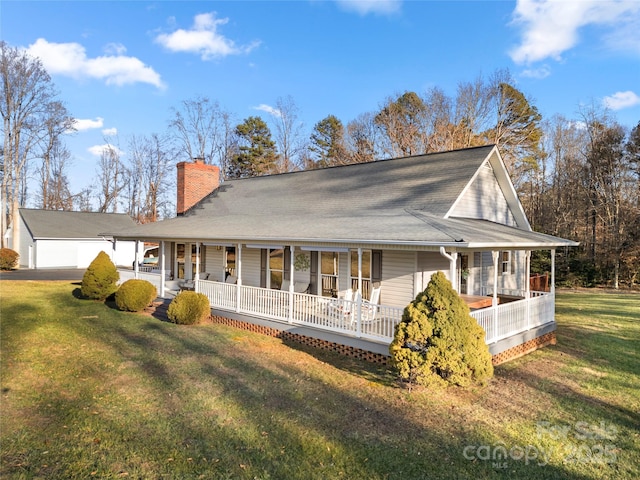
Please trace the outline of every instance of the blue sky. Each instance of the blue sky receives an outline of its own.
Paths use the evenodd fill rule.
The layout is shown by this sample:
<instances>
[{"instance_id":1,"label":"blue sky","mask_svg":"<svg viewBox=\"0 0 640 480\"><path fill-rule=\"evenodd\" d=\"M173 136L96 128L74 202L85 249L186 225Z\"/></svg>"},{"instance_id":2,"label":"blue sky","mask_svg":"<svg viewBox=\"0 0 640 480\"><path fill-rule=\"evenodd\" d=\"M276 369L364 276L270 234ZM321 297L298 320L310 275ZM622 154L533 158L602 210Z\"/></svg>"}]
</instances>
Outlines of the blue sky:
<instances>
[{"instance_id":1,"label":"blue sky","mask_svg":"<svg viewBox=\"0 0 640 480\"><path fill-rule=\"evenodd\" d=\"M0 4L0 37L10 45L24 48L43 61L71 114L78 120L78 131L66 141L73 157L69 174L74 192L89 185L95 174L99 152L105 136L118 137L124 156L129 136L164 132L174 107L201 94L219 102L238 122L257 114L267 121L277 98L292 97L307 131L328 115L336 115L345 125L360 114L377 110L385 99L411 90L421 94L436 85L453 97L459 82L473 81L480 74L488 76L498 69L508 69L516 80L516 86L528 96L546 119L557 113L574 119L583 105L607 106L621 124L632 128L640 119L640 2L636 0L589 1L585 0L459 1L372 0L354 1L309 0L289 1L24 1L3 0Z\"/></svg>"}]
</instances>

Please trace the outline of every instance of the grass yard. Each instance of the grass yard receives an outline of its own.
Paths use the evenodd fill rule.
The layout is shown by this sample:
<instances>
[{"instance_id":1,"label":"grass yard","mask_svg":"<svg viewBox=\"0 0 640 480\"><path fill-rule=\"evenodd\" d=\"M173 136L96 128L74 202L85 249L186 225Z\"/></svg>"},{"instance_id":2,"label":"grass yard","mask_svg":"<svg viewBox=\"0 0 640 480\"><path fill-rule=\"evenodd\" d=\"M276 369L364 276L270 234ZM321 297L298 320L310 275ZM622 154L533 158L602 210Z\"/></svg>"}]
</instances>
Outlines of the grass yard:
<instances>
[{"instance_id":1,"label":"grass yard","mask_svg":"<svg viewBox=\"0 0 640 480\"><path fill-rule=\"evenodd\" d=\"M487 388L403 391L387 369L220 325L176 326L146 315L122 313L108 305L78 298L79 285L66 282L5 282L0 282L1 352L0 479L87 479L91 478L180 479L545 479L640 479L640 295L561 293L557 300L558 344L499 367Z\"/></svg>"}]
</instances>

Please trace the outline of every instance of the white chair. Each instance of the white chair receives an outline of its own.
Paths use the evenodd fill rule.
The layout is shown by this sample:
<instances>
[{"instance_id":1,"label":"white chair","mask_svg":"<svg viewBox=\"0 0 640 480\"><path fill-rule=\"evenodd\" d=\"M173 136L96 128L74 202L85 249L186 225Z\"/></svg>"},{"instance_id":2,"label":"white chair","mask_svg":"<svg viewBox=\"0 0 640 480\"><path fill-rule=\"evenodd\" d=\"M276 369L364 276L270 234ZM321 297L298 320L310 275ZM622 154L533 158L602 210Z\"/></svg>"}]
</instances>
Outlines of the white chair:
<instances>
[{"instance_id":1,"label":"white chair","mask_svg":"<svg viewBox=\"0 0 640 480\"><path fill-rule=\"evenodd\" d=\"M380 292L381 288L377 287L372 289L370 297L370 300L362 302L361 313L362 316L361 319L363 323L371 323L374 321L379 309Z\"/></svg>"},{"instance_id":2,"label":"white chair","mask_svg":"<svg viewBox=\"0 0 640 480\"><path fill-rule=\"evenodd\" d=\"M344 295L341 297L331 299L328 305L328 312L331 316L336 318L341 321L350 319L354 303L353 291L350 287L349 289L345 290Z\"/></svg>"},{"instance_id":3,"label":"white chair","mask_svg":"<svg viewBox=\"0 0 640 480\"><path fill-rule=\"evenodd\" d=\"M237 280L237 277L233 275L228 275L226 278L225 283L230 284L236 284Z\"/></svg>"}]
</instances>

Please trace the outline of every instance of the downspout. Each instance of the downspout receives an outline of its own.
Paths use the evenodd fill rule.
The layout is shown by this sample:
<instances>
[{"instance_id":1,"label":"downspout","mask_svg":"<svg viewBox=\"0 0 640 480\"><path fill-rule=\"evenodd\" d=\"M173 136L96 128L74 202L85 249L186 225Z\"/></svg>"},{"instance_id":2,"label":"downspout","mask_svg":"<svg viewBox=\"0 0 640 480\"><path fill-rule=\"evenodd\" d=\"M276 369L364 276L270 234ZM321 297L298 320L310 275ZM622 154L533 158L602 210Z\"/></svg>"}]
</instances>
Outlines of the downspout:
<instances>
[{"instance_id":1,"label":"downspout","mask_svg":"<svg viewBox=\"0 0 640 480\"><path fill-rule=\"evenodd\" d=\"M457 261L457 252L453 252L453 254L448 254L445 249L442 245L440 248L440 254L444 257L449 260L450 264L450 274L451 282L453 289L457 292L459 292L459 289L456 272L457 273L456 265Z\"/></svg>"}]
</instances>

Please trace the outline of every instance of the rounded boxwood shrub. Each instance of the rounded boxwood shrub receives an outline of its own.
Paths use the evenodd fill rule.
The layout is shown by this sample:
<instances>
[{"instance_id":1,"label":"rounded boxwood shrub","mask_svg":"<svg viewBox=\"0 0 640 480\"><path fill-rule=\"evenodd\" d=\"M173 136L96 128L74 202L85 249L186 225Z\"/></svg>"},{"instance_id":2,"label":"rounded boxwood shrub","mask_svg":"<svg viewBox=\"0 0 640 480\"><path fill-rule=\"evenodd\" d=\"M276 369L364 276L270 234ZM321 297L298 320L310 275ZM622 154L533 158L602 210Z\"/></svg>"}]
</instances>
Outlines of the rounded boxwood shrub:
<instances>
[{"instance_id":1,"label":"rounded boxwood shrub","mask_svg":"<svg viewBox=\"0 0 640 480\"><path fill-rule=\"evenodd\" d=\"M119 274L115 266L107 254L102 250L91 263L84 274L81 286L81 292L84 297L92 299L102 300L106 299L117 291L117 282L119 279Z\"/></svg>"},{"instance_id":2,"label":"rounded boxwood shrub","mask_svg":"<svg viewBox=\"0 0 640 480\"><path fill-rule=\"evenodd\" d=\"M421 293L405 308L401 322L396 326L394 339L390 346L391 365L396 369L401 380L426 386L450 384L466 386L474 382L483 383L493 375L491 355L485 341L485 333L483 329L471 315L469 308L452 287L449 281L442 272L437 272L432 277L425 291Z\"/></svg>"},{"instance_id":3,"label":"rounded boxwood shrub","mask_svg":"<svg viewBox=\"0 0 640 480\"><path fill-rule=\"evenodd\" d=\"M176 324L187 325L197 324L205 320L210 314L210 304L206 295L192 291L182 291L173 299L169 305L167 313L169 320Z\"/></svg>"},{"instance_id":4,"label":"rounded boxwood shrub","mask_svg":"<svg viewBox=\"0 0 640 480\"><path fill-rule=\"evenodd\" d=\"M157 296L157 291L155 286L148 281L139 279L130 279L121 284L115 295L115 301L118 308L124 311L139 312L152 303Z\"/></svg>"},{"instance_id":5,"label":"rounded boxwood shrub","mask_svg":"<svg viewBox=\"0 0 640 480\"><path fill-rule=\"evenodd\" d=\"M0 270L11 270L16 268L18 263L19 255L16 251L8 248L0 248Z\"/></svg>"}]
</instances>

